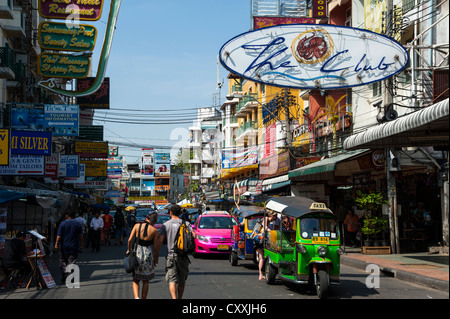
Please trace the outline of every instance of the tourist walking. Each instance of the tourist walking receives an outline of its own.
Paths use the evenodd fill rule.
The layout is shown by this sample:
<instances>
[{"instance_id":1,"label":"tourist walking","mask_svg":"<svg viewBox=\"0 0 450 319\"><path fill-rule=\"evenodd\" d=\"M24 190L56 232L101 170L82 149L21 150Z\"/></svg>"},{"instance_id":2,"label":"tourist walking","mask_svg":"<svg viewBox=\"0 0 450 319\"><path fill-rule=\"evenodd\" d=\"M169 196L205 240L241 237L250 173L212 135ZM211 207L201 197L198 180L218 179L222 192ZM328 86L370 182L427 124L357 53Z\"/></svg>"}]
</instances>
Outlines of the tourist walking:
<instances>
[{"instance_id":1,"label":"tourist walking","mask_svg":"<svg viewBox=\"0 0 450 319\"><path fill-rule=\"evenodd\" d=\"M154 245L158 240L159 232L153 227L157 220L158 216L156 212L148 215L143 223L139 223L134 226L131 232L128 242L128 249L126 253L128 255L131 251L137 240L136 252L136 256L138 261L138 266L133 273L133 292L135 299L140 299L139 294L139 285L142 280L142 288L141 299L146 299L148 294L148 288L149 280L154 278L155 259L154 250ZM140 241L137 241L138 237Z\"/></svg>"},{"instance_id":2,"label":"tourist walking","mask_svg":"<svg viewBox=\"0 0 450 319\"><path fill-rule=\"evenodd\" d=\"M125 217L123 213L121 208L117 208L116 213L114 217L115 236L115 245L117 246L122 245L122 242L124 234L125 221Z\"/></svg>"},{"instance_id":3,"label":"tourist walking","mask_svg":"<svg viewBox=\"0 0 450 319\"><path fill-rule=\"evenodd\" d=\"M182 299L185 287L185 283L189 272L189 264L190 262L188 257L177 254L174 249L174 242L179 228L183 220L180 218L181 210L180 206L176 205L172 205L169 210L171 219L163 224L161 230L157 247L155 254L157 260L159 253L159 251L163 243L165 238L167 238L167 249L168 251L166 259L166 280L169 285L169 291L172 299ZM190 227L190 225L187 221L188 227Z\"/></svg>"},{"instance_id":4,"label":"tourist walking","mask_svg":"<svg viewBox=\"0 0 450 319\"><path fill-rule=\"evenodd\" d=\"M97 252L101 251L100 250L101 236L101 232L104 226L104 223L102 218L100 218L100 212L96 211L90 225L91 229L90 230L92 233L92 239L91 237L92 243L92 252L96 251Z\"/></svg>"},{"instance_id":5,"label":"tourist walking","mask_svg":"<svg viewBox=\"0 0 450 319\"><path fill-rule=\"evenodd\" d=\"M76 264L77 259L80 248L83 246L83 233L82 226L80 222L74 219L75 215L74 211L67 211L65 215L65 220L60 224L57 232L57 236L55 244L55 250L60 249L60 258L61 280L61 284L66 284L66 280L70 273L71 272L67 272L67 268L69 265Z\"/></svg>"}]
</instances>

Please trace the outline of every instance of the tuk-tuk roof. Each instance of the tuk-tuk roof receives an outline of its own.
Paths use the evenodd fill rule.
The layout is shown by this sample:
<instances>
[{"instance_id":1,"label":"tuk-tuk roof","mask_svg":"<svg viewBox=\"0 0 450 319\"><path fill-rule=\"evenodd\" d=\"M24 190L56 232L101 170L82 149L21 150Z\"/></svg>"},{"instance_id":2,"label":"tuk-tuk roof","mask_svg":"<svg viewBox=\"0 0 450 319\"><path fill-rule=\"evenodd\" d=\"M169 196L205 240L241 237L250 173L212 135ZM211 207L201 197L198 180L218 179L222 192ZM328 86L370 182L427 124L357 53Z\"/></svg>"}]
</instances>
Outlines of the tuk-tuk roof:
<instances>
[{"instance_id":1,"label":"tuk-tuk roof","mask_svg":"<svg viewBox=\"0 0 450 319\"><path fill-rule=\"evenodd\" d=\"M234 208L232 213L237 216L239 217L246 218L253 215L260 213L264 211L264 209L263 207L255 206L240 206L239 210L237 207Z\"/></svg>"},{"instance_id":2,"label":"tuk-tuk roof","mask_svg":"<svg viewBox=\"0 0 450 319\"><path fill-rule=\"evenodd\" d=\"M269 209L281 214L296 218L300 217L308 213L315 212L322 212L331 213L333 212L324 205L325 204L315 202L314 200L304 197L274 197L269 199L266 203L266 209Z\"/></svg>"}]
</instances>

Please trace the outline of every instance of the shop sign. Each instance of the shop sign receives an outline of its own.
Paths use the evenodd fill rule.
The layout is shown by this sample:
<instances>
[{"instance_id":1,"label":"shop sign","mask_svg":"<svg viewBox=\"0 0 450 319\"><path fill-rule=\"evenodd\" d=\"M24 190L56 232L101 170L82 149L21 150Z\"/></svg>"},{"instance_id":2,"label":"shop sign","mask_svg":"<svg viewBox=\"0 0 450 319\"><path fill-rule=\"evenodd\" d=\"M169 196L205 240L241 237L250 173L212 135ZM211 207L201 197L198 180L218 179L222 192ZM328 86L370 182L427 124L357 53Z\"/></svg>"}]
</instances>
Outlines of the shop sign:
<instances>
[{"instance_id":1,"label":"shop sign","mask_svg":"<svg viewBox=\"0 0 450 319\"><path fill-rule=\"evenodd\" d=\"M10 161L9 166L0 166L0 175L9 175L16 176L20 175L29 176L44 176L44 169L45 165L44 160L44 156L24 155L10 155Z\"/></svg>"},{"instance_id":2,"label":"shop sign","mask_svg":"<svg viewBox=\"0 0 450 319\"><path fill-rule=\"evenodd\" d=\"M75 142L75 154L80 155L80 157L85 158L107 158L109 150L107 142L82 142L79 141Z\"/></svg>"},{"instance_id":3,"label":"shop sign","mask_svg":"<svg viewBox=\"0 0 450 319\"><path fill-rule=\"evenodd\" d=\"M151 201L164 200L167 198L163 196L140 196L138 197L128 197L128 201Z\"/></svg>"},{"instance_id":4,"label":"shop sign","mask_svg":"<svg viewBox=\"0 0 450 319\"><path fill-rule=\"evenodd\" d=\"M80 164L78 155L60 155L59 161L59 165L58 176L61 177L79 177L79 166Z\"/></svg>"},{"instance_id":5,"label":"shop sign","mask_svg":"<svg viewBox=\"0 0 450 319\"><path fill-rule=\"evenodd\" d=\"M107 161L85 161L81 160L80 163L85 165L85 176L88 177L107 177Z\"/></svg>"},{"instance_id":6,"label":"shop sign","mask_svg":"<svg viewBox=\"0 0 450 319\"><path fill-rule=\"evenodd\" d=\"M105 77L102 82L100 87L95 93L85 96L77 97L77 103L80 107L84 108L97 109L110 109L110 77ZM92 86L96 79L92 77L87 77L77 81L77 91L83 91Z\"/></svg>"},{"instance_id":7,"label":"shop sign","mask_svg":"<svg viewBox=\"0 0 450 319\"><path fill-rule=\"evenodd\" d=\"M315 18L326 18L327 16L327 0L312 0L312 16Z\"/></svg>"},{"instance_id":8,"label":"shop sign","mask_svg":"<svg viewBox=\"0 0 450 319\"><path fill-rule=\"evenodd\" d=\"M262 180L266 179L270 177L276 177L274 176L284 175L288 173L290 169L290 156L289 152L284 152L274 156L260 160L259 171L259 178Z\"/></svg>"},{"instance_id":9,"label":"shop sign","mask_svg":"<svg viewBox=\"0 0 450 319\"><path fill-rule=\"evenodd\" d=\"M9 150L10 136L9 129L0 129L0 166L5 166L9 165Z\"/></svg>"},{"instance_id":10,"label":"shop sign","mask_svg":"<svg viewBox=\"0 0 450 319\"><path fill-rule=\"evenodd\" d=\"M235 37L222 46L219 54L222 65L231 72L248 80L278 87L308 89L334 89L361 86L380 81L392 76L402 71L409 61L409 57L405 48L394 40L383 35L366 30L341 26L325 25L295 24L297 25L282 25L254 30Z\"/></svg>"},{"instance_id":11,"label":"shop sign","mask_svg":"<svg viewBox=\"0 0 450 319\"><path fill-rule=\"evenodd\" d=\"M81 189L88 189L103 190L107 190L107 181L85 181L84 183L74 184L74 188Z\"/></svg>"},{"instance_id":12,"label":"shop sign","mask_svg":"<svg viewBox=\"0 0 450 319\"><path fill-rule=\"evenodd\" d=\"M84 56L76 56L68 54L56 53L41 53L38 57L38 67L37 69L39 74L45 77L62 78L72 78L81 79L86 77L89 73L91 63L89 58Z\"/></svg>"},{"instance_id":13,"label":"shop sign","mask_svg":"<svg viewBox=\"0 0 450 319\"><path fill-rule=\"evenodd\" d=\"M347 115L346 115L336 123L335 128L336 131L342 130L344 128L349 128L351 125L351 120L352 120L351 116ZM321 127L319 126L323 124L319 124L317 130L317 135L320 137L326 136L332 134L333 134L333 126L331 125Z\"/></svg>"},{"instance_id":14,"label":"shop sign","mask_svg":"<svg viewBox=\"0 0 450 319\"><path fill-rule=\"evenodd\" d=\"M59 164L58 154L53 154L50 156L46 156L45 159L45 176L48 177L53 177L57 178L58 176L58 162Z\"/></svg>"},{"instance_id":15,"label":"shop sign","mask_svg":"<svg viewBox=\"0 0 450 319\"><path fill-rule=\"evenodd\" d=\"M311 164L320 160L322 158L318 157L310 157L306 158L296 158L296 165L295 169Z\"/></svg>"},{"instance_id":16,"label":"shop sign","mask_svg":"<svg viewBox=\"0 0 450 319\"><path fill-rule=\"evenodd\" d=\"M41 22L38 28L38 39L40 47L44 50L69 51L93 51L95 46L97 34L97 29L93 26L81 24L72 24L49 22Z\"/></svg>"},{"instance_id":17,"label":"shop sign","mask_svg":"<svg viewBox=\"0 0 450 319\"><path fill-rule=\"evenodd\" d=\"M65 105L49 104L44 106L44 126L47 128L51 128L54 136L79 136L79 109L78 105Z\"/></svg>"},{"instance_id":18,"label":"shop sign","mask_svg":"<svg viewBox=\"0 0 450 319\"><path fill-rule=\"evenodd\" d=\"M372 152L371 157L372 162L373 166L376 170L382 170L385 168L386 160L385 151L383 150L376 150Z\"/></svg>"},{"instance_id":19,"label":"shop sign","mask_svg":"<svg viewBox=\"0 0 450 319\"><path fill-rule=\"evenodd\" d=\"M265 17L259 16L253 18L254 24L254 29L259 29L261 28L284 24L315 24L316 21L315 18L303 17Z\"/></svg>"},{"instance_id":20,"label":"shop sign","mask_svg":"<svg viewBox=\"0 0 450 319\"><path fill-rule=\"evenodd\" d=\"M11 131L11 154L24 155L38 155L47 156L51 155L52 145L52 132L26 131Z\"/></svg>"},{"instance_id":21,"label":"shop sign","mask_svg":"<svg viewBox=\"0 0 450 319\"><path fill-rule=\"evenodd\" d=\"M102 0L39 0L38 7L40 15L45 18L50 19L54 19L92 21L96 21L100 19L102 14L103 5L104 1Z\"/></svg>"},{"instance_id":22,"label":"shop sign","mask_svg":"<svg viewBox=\"0 0 450 319\"><path fill-rule=\"evenodd\" d=\"M77 177L64 177L63 179L63 183L66 184L80 184L85 182L85 165L81 164L79 166L79 176ZM52 184L59 184L60 180L56 177L49 177L44 179L45 183Z\"/></svg>"}]
</instances>

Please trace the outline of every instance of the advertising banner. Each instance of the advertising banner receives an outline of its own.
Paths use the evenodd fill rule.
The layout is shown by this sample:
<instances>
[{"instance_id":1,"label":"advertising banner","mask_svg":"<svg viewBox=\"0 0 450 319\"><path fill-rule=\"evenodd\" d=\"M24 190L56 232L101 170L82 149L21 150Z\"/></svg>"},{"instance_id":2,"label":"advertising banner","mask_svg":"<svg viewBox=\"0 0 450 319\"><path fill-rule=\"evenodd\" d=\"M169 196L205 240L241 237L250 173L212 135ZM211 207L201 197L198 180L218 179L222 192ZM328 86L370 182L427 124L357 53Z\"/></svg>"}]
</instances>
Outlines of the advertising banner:
<instances>
[{"instance_id":1,"label":"advertising banner","mask_svg":"<svg viewBox=\"0 0 450 319\"><path fill-rule=\"evenodd\" d=\"M44 104L18 103L11 103L11 128L15 130L23 130L42 131L45 129L44 122Z\"/></svg>"},{"instance_id":2,"label":"advertising banner","mask_svg":"<svg viewBox=\"0 0 450 319\"><path fill-rule=\"evenodd\" d=\"M11 154L24 155L38 155L47 156L51 155L52 145L52 132L26 131L11 131L11 142L10 146L11 150Z\"/></svg>"},{"instance_id":3,"label":"advertising banner","mask_svg":"<svg viewBox=\"0 0 450 319\"><path fill-rule=\"evenodd\" d=\"M43 176L44 174L45 163L44 162L44 156L39 156L17 155L10 155L10 162L9 166L0 166L0 175L10 175L14 176L18 175L31 176Z\"/></svg>"},{"instance_id":4,"label":"advertising banner","mask_svg":"<svg viewBox=\"0 0 450 319\"><path fill-rule=\"evenodd\" d=\"M220 61L225 68L234 74L254 82L285 88L308 89L335 89L362 86L389 78L402 71L409 62L409 55L406 49L399 43L393 39L369 30L332 25L287 24L250 31L235 37L223 45L219 53Z\"/></svg>"},{"instance_id":5,"label":"advertising banner","mask_svg":"<svg viewBox=\"0 0 450 319\"><path fill-rule=\"evenodd\" d=\"M79 162L85 165L85 176L88 177L107 177L107 161L87 161L83 160Z\"/></svg>"},{"instance_id":6,"label":"advertising banner","mask_svg":"<svg viewBox=\"0 0 450 319\"><path fill-rule=\"evenodd\" d=\"M262 180L271 177L288 174L290 167L290 156L289 152L284 152L277 155L273 156L269 158L261 159L259 167L259 178Z\"/></svg>"},{"instance_id":7,"label":"advertising banner","mask_svg":"<svg viewBox=\"0 0 450 319\"><path fill-rule=\"evenodd\" d=\"M312 0L312 14L313 18L326 18L327 16L327 0Z\"/></svg>"},{"instance_id":8,"label":"advertising banner","mask_svg":"<svg viewBox=\"0 0 450 319\"><path fill-rule=\"evenodd\" d=\"M44 107L44 125L46 128L46 130L52 131L54 136L79 136L79 109L78 105L67 105L45 104Z\"/></svg>"},{"instance_id":9,"label":"advertising banner","mask_svg":"<svg viewBox=\"0 0 450 319\"><path fill-rule=\"evenodd\" d=\"M255 146L247 149L241 150L226 150L222 151L222 169L227 169L240 167L258 164L258 160L257 147Z\"/></svg>"},{"instance_id":10,"label":"advertising banner","mask_svg":"<svg viewBox=\"0 0 450 319\"><path fill-rule=\"evenodd\" d=\"M56 178L58 177L58 173L59 155L57 154L53 154L50 156L46 156L45 159L45 176L48 177L52 178L52 177Z\"/></svg>"},{"instance_id":11,"label":"advertising banner","mask_svg":"<svg viewBox=\"0 0 450 319\"><path fill-rule=\"evenodd\" d=\"M0 129L0 166L5 166L9 165L9 150L10 136L9 129Z\"/></svg>"},{"instance_id":12,"label":"advertising banner","mask_svg":"<svg viewBox=\"0 0 450 319\"><path fill-rule=\"evenodd\" d=\"M155 156L155 177L169 177L170 175L170 153L156 153Z\"/></svg>"},{"instance_id":13,"label":"advertising banner","mask_svg":"<svg viewBox=\"0 0 450 319\"><path fill-rule=\"evenodd\" d=\"M142 154L142 159L141 174L145 176L154 176L154 155L155 155L154 151L147 150L149 151L143 151Z\"/></svg>"},{"instance_id":14,"label":"advertising banner","mask_svg":"<svg viewBox=\"0 0 450 319\"><path fill-rule=\"evenodd\" d=\"M105 77L99 89L93 94L81 97L77 97L77 103L81 108L102 109L110 109L110 77ZM90 77L85 77L87 78L77 80L77 90L82 91L91 86L94 82L96 78Z\"/></svg>"},{"instance_id":15,"label":"advertising banner","mask_svg":"<svg viewBox=\"0 0 450 319\"><path fill-rule=\"evenodd\" d=\"M284 24L315 24L316 22L315 18L303 17L259 17L259 16L253 18L254 22L254 29L259 29L261 28Z\"/></svg>"},{"instance_id":16,"label":"advertising banner","mask_svg":"<svg viewBox=\"0 0 450 319\"><path fill-rule=\"evenodd\" d=\"M95 45L97 34L97 30L94 26L79 24L73 24L50 22L41 22L38 28L38 39L40 47L44 50L69 51L93 51Z\"/></svg>"},{"instance_id":17,"label":"advertising banner","mask_svg":"<svg viewBox=\"0 0 450 319\"><path fill-rule=\"evenodd\" d=\"M59 159L59 163L58 176L61 177L79 177L79 166L80 164L78 155L60 155Z\"/></svg>"},{"instance_id":18,"label":"advertising banner","mask_svg":"<svg viewBox=\"0 0 450 319\"><path fill-rule=\"evenodd\" d=\"M84 21L98 21L101 17L103 8L104 0L87 0L83 1L77 0L39 0L38 4L39 14L43 17L48 19L52 19L71 20L76 19Z\"/></svg>"},{"instance_id":19,"label":"advertising banner","mask_svg":"<svg viewBox=\"0 0 450 319\"><path fill-rule=\"evenodd\" d=\"M109 149L108 146L108 142L82 142L78 141L76 142L75 143L75 154L79 155L82 158L108 158L108 153Z\"/></svg>"},{"instance_id":20,"label":"advertising banner","mask_svg":"<svg viewBox=\"0 0 450 319\"><path fill-rule=\"evenodd\" d=\"M73 78L78 79L87 77L89 73L90 69L91 62L89 58L81 55L80 56L76 56L68 54L56 53L41 53L38 57L38 65L37 70L39 74L45 77L66 78Z\"/></svg>"}]
</instances>

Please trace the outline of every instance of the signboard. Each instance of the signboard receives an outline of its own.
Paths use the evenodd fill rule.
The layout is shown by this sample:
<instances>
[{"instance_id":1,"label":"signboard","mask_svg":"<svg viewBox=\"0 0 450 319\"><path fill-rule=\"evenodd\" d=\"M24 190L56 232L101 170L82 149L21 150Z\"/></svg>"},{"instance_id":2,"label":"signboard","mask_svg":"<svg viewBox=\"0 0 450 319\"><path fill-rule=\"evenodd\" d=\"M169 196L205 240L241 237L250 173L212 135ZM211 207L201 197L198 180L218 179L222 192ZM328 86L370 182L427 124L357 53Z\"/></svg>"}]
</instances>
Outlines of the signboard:
<instances>
[{"instance_id":1,"label":"signboard","mask_svg":"<svg viewBox=\"0 0 450 319\"><path fill-rule=\"evenodd\" d=\"M169 177L170 175L170 153L156 153L155 156L155 177Z\"/></svg>"},{"instance_id":2,"label":"signboard","mask_svg":"<svg viewBox=\"0 0 450 319\"><path fill-rule=\"evenodd\" d=\"M58 173L59 155L57 154L53 154L50 156L46 156L45 159L45 176L53 178L52 177L56 178L58 177Z\"/></svg>"},{"instance_id":3,"label":"signboard","mask_svg":"<svg viewBox=\"0 0 450 319\"><path fill-rule=\"evenodd\" d=\"M81 156L79 157L86 158L107 158L109 149L108 148L108 143L106 142L82 142L78 141L76 142L75 143L75 154L77 154Z\"/></svg>"},{"instance_id":4,"label":"signboard","mask_svg":"<svg viewBox=\"0 0 450 319\"><path fill-rule=\"evenodd\" d=\"M102 14L103 5L104 1L102 0L39 0L38 7L40 15L45 18L50 19L57 19L68 20L75 19L85 21L96 21L100 19Z\"/></svg>"},{"instance_id":5,"label":"signboard","mask_svg":"<svg viewBox=\"0 0 450 319\"><path fill-rule=\"evenodd\" d=\"M79 176L77 177L64 177L63 182L65 184L81 184L85 182L85 165L81 164L79 166ZM45 183L52 184L59 184L59 178L55 177L50 177L48 178L44 178Z\"/></svg>"},{"instance_id":6,"label":"signboard","mask_svg":"<svg viewBox=\"0 0 450 319\"><path fill-rule=\"evenodd\" d=\"M56 53L41 53L38 57L38 66L37 70L39 74L45 77L66 78L73 78L77 79L84 78L89 74L90 68L91 63L89 58L81 55L77 56L68 54Z\"/></svg>"},{"instance_id":7,"label":"signboard","mask_svg":"<svg viewBox=\"0 0 450 319\"><path fill-rule=\"evenodd\" d=\"M85 176L88 177L106 177L107 175L107 161L81 161L80 163L85 165Z\"/></svg>"},{"instance_id":8,"label":"signboard","mask_svg":"<svg viewBox=\"0 0 450 319\"><path fill-rule=\"evenodd\" d=\"M10 136L9 129L0 129L0 166L4 166L9 165L9 150Z\"/></svg>"},{"instance_id":9,"label":"signboard","mask_svg":"<svg viewBox=\"0 0 450 319\"><path fill-rule=\"evenodd\" d=\"M109 157L115 157L119 155L118 152L118 148L119 150L118 146L109 146Z\"/></svg>"},{"instance_id":10,"label":"signboard","mask_svg":"<svg viewBox=\"0 0 450 319\"><path fill-rule=\"evenodd\" d=\"M258 29L277 25L286 24L302 24L306 23L309 24L315 24L316 21L315 18L303 17L255 17L253 18L254 24L254 29Z\"/></svg>"},{"instance_id":11,"label":"signboard","mask_svg":"<svg viewBox=\"0 0 450 319\"><path fill-rule=\"evenodd\" d=\"M142 159L141 174L147 176L154 176L154 151L147 150L142 152Z\"/></svg>"},{"instance_id":12,"label":"signboard","mask_svg":"<svg viewBox=\"0 0 450 319\"><path fill-rule=\"evenodd\" d=\"M222 150L222 168L227 169L240 167L258 164L258 150L256 146L254 147L249 147L248 149L238 150Z\"/></svg>"},{"instance_id":13,"label":"signboard","mask_svg":"<svg viewBox=\"0 0 450 319\"><path fill-rule=\"evenodd\" d=\"M262 180L271 177L288 174L290 167L290 152L284 152L277 155L267 158L261 160L259 167L259 178Z\"/></svg>"},{"instance_id":14,"label":"signboard","mask_svg":"<svg viewBox=\"0 0 450 319\"><path fill-rule=\"evenodd\" d=\"M107 181L85 181L84 183L74 184L74 188L81 189L90 189L103 190L107 190Z\"/></svg>"},{"instance_id":15,"label":"signboard","mask_svg":"<svg viewBox=\"0 0 450 319\"><path fill-rule=\"evenodd\" d=\"M93 94L77 98L77 103L80 107L84 108L101 109L110 109L110 77L105 77L99 89ZM91 87L95 80L95 78L91 77L86 78L77 80L77 90L82 91L87 88Z\"/></svg>"},{"instance_id":16,"label":"signboard","mask_svg":"<svg viewBox=\"0 0 450 319\"><path fill-rule=\"evenodd\" d=\"M150 201L163 200L167 199L163 196L140 196L138 197L128 197L128 201Z\"/></svg>"},{"instance_id":17,"label":"signboard","mask_svg":"<svg viewBox=\"0 0 450 319\"><path fill-rule=\"evenodd\" d=\"M409 56L405 48L401 46L398 42L383 35L366 30L341 26L327 25L295 24L297 25L283 25L254 30L235 37L222 46L220 53L220 61L229 71L248 80L278 87L308 89L334 89L360 86L383 80L400 72L409 63Z\"/></svg>"},{"instance_id":18,"label":"signboard","mask_svg":"<svg viewBox=\"0 0 450 319\"><path fill-rule=\"evenodd\" d=\"M98 126L92 125L94 126L84 125L80 125L79 128L79 134L78 139L80 140L99 141L103 141L104 139L104 126Z\"/></svg>"},{"instance_id":19,"label":"signboard","mask_svg":"<svg viewBox=\"0 0 450 319\"><path fill-rule=\"evenodd\" d=\"M59 165L58 176L61 177L79 177L79 156L77 155L60 155L59 161Z\"/></svg>"},{"instance_id":20,"label":"signboard","mask_svg":"<svg viewBox=\"0 0 450 319\"><path fill-rule=\"evenodd\" d=\"M47 156L51 155L52 143L52 132L26 131L11 131L11 154L26 155L40 155Z\"/></svg>"},{"instance_id":21,"label":"signboard","mask_svg":"<svg viewBox=\"0 0 450 319\"><path fill-rule=\"evenodd\" d=\"M10 175L14 176L18 175L33 176L44 176L44 166L45 168L44 160L44 156L39 156L17 155L10 155L10 162L9 166L0 166L0 175Z\"/></svg>"},{"instance_id":22,"label":"signboard","mask_svg":"<svg viewBox=\"0 0 450 319\"><path fill-rule=\"evenodd\" d=\"M327 16L327 0L312 0L312 16L315 18L326 18Z\"/></svg>"},{"instance_id":23,"label":"signboard","mask_svg":"<svg viewBox=\"0 0 450 319\"><path fill-rule=\"evenodd\" d=\"M97 34L97 29L93 26L81 24L73 24L49 22L46 21L41 23L38 28L38 39L40 47L44 50L69 51L93 51L95 45Z\"/></svg>"},{"instance_id":24,"label":"signboard","mask_svg":"<svg viewBox=\"0 0 450 319\"><path fill-rule=\"evenodd\" d=\"M78 105L64 105L48 104L44 106L44 116L45 114L44 123L45 127L52 131L54 136L79 136L79 109Z\"/></svg>"}]
</instances>

